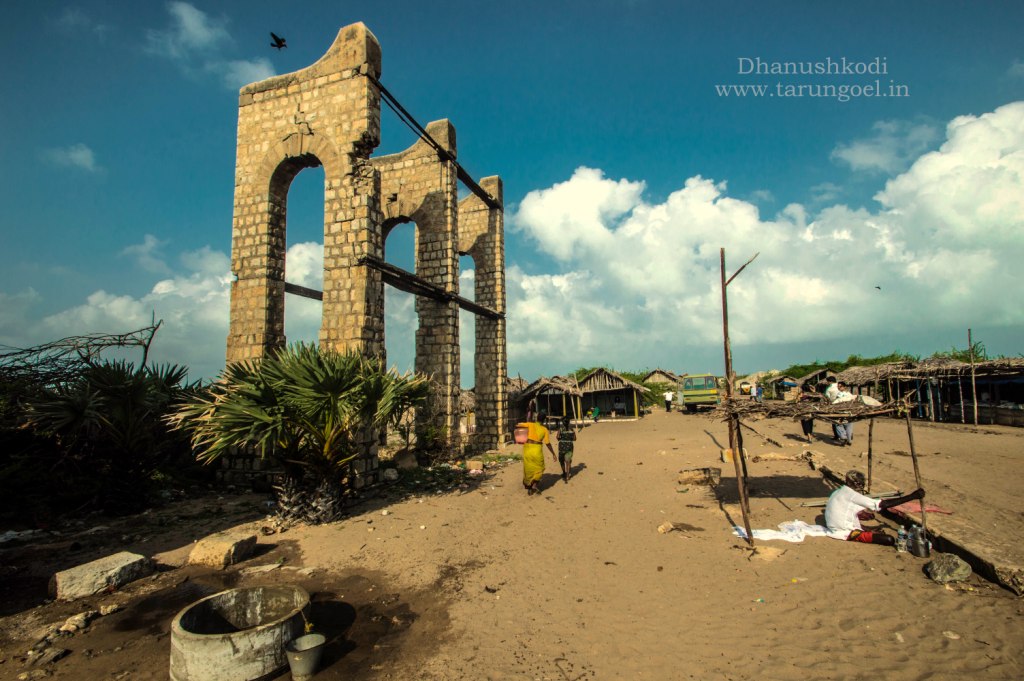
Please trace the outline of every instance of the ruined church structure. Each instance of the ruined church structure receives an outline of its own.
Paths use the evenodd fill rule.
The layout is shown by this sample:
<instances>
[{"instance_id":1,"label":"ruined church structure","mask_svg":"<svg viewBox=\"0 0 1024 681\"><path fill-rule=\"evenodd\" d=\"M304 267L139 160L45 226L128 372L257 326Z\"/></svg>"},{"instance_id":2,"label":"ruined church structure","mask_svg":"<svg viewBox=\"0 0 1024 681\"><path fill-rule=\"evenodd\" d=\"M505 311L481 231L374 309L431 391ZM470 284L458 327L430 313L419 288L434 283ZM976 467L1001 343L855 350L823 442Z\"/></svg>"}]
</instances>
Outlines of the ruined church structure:
<instances>
[{"instance_id":1,"label":"ruined church structure","mask_svg":"<svg viewBox=\"0 0 1024 681\"><path fill-rule=\"evenodd\" d=\"M380 142L381 101L413 120L380 82L382 56L380 44L363 23L343 27L325 55L309 67L248 85L240 91L231 262L233 276L227 362L259 358L285 345L284 310L289 294L322 299L321 346L385 358L384 289L386 284L414 294L418 325L415 342L415 371L431 376L436 385L429 402L418 416L418 426L434 426L434 432L458 433L460 385L459 309L466 309L476 315L475 336L476 431L469 445L473 449L495 448L504 438L506 355L504 238L501 179L495 176L474 181L457 161L455 128L447 119L421 126L413 121L421 139L400 154L371 157ZM315 291L289 283L286 256L287 197L292 180L304 169L319 166L324 168L323 291ZM415 226L415 272L407 272L385 261L385 241L395 225L412 222ZM472 301L459 293L459 257L470 255L476 272ZM375 475L376 458L360 462L360 475ZM459 201L460 183L470 191Z\"/></svg>"}]
</instances>

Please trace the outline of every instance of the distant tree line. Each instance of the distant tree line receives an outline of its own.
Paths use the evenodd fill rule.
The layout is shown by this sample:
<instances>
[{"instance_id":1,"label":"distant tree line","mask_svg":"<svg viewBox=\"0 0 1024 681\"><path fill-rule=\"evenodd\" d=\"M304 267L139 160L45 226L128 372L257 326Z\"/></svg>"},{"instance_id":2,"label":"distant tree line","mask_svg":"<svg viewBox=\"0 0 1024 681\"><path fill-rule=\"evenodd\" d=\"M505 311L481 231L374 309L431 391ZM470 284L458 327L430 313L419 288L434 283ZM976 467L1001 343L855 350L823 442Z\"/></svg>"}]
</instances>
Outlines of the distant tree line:
<instances>
[{"instance_id":1,"label":"distant tree line","mask_svg":"<svg viewBox=\"0 0 1024 681\"><path fill-rule=\"evenodd\" d=\"M921 356L902 352L897 350L889 354L873 357L866 357L856 354L848 356L845 360L816 360L810 363L792 365L782 370L781 374L799 378L820 370L827 369L836 373L855 366L873 366L883 364L903 362L922 362ZM960 361L965 363L971 360L971 351L973 346L973 358L975 362L1004 358L1004 355L989 356L983 343L979 341L973 343L972 347L959 348L953 347L947 351L937 351L930 355L929 359L943 359Z\"/></svg>"}]
</instances>

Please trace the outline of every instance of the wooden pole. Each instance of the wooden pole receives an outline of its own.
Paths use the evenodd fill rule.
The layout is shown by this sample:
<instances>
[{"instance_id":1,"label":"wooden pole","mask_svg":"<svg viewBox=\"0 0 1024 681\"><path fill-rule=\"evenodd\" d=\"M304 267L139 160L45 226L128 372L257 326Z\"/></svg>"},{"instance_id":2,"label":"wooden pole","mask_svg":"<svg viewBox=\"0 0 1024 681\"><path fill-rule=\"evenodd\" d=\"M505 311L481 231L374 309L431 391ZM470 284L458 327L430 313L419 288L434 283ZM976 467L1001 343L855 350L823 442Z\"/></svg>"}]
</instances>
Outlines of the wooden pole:
<instances>
[{"instance_id":1,"label":"wooden pole","mask_svg":"<svg viewBox=\"0 0 1024 681\"><path fill-rule=\"evenodd\" d=\"M976 387L976 377L974 352L972 338L972 331L969 327L968 332L968 336L969 354L971 370L972 395L973 409L973 422L974 426L978 426L978 405Z\"/></svg>"},{"instance_id":2,"label":"wooden pole","mask_svg":"<svg viewBox=\"0 0 1024 681\"><path fill-rule=\"evenodd\" d=\"M958 384L960 408L961 423L966 423L965 413L964 408L963 399L962 380L962 376L958 374Z\"/></svg>"},{"instance_id":3,"label":"wooden pole","mask_svg":"<svg viewBox=\"0 0 1024 681\"><path fill-rule=\"evenodd\" d=\"M581 395L577 395L575 396L570 396L570 402L573 406L574 425L574 429L578 434L578 432L582 425L579 421L582 421L582 410ZM573 374L573 379L577 392L580 392L577 378Z\"/></svg>"},{"instance_id":4,"label":"wooden pole","mask_svg":"<svg viewBox=\"0 0 1024 681\"><path fill-rule=\"evenodd\" d=\"M749 491L747 488L747 482L749 479L749 474L746 462L741 424L739 416L735 416L735 428L737 449L733 456L740 461L744 484L744 491L743 500L748 516L750 512L749 499Z\"/></svg>"},{"instance_id":5,"label":"wooden pole","mask_svg":"<svg viewBox=\"0 0 1024 681\"><path fill-rule=\"evenodd\" d=\"M732 451L741 511L748 544L753 548L754 544L749 518L749 506L747 496L746 482L741 457L742 453L737 443L737 417L733 416L729 421L729 436L730 450ZM728 314L726 290L728 283L726 277L725 250L721 247L720 252L723 328L724 348L724 355L726 378L726 396L727 404L731 404L734 378L733 374L731 349L728 328Z\"/></svg>"},{"instance_id":6,"label":"wooden pole","mask_svg":"<svg viewBox=\"0 0 1024 681\"><path fill-rule=\"evenodd\" d=\"M868 459L868 468L866 493L870 494L872 483L873 453L873 434L874 418L869 419Z\"/></svg>"},{"instance_id":7,"label":"wooden pole","mask_svg":"<svg viewBox=\"0 0 1024 681\"><path fill-rule=\"evenodd\" d=\"M933 422L936 420L935 415L935 404L936 404L932 380L929 376L926 381L928 396L928 402L929 420Z\"/></svg>"},{"instance_id":8,"label":"wooden pole","mask_svg":"<svg viewBox=\"0 0 1024 681\"><path fill-rule=\"evenodd\" d=\"M906 418L909 444L913 465L916 484L918 488L923 489L920 475L913 434L912 421L909 411L908 409L905 418ZM920 502L921 506L921 526L927 538L927 526L925 506L925 502L923 498Z\"/></svg>"}]
</instances>

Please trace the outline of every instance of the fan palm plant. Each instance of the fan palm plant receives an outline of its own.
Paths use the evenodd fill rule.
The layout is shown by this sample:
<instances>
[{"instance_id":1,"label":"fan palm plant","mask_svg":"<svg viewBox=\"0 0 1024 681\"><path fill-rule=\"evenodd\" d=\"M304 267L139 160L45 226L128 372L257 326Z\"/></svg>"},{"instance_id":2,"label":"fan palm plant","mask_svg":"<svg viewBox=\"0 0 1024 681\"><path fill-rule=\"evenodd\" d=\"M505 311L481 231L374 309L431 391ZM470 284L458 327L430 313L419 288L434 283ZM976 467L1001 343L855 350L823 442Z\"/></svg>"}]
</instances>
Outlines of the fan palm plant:
<instances>
[{"instance_id":1,"label":"fan palm plant","mask_svg":"<svg viewBox=\"0 0 1024 681\"><path fill-rule=\"evenodd\" d=\"M350 461L369 449L380 430L396 424L406 409L424 403L430 386L423 377L386 370L381 361L298 343L259 361L232 363L206 394L194 397L170 418L175 425L189 432L199 460L209 463L239 448L251 449L264 458L272 458L285 465L286 483L279 491L279 506L284 515L313 522L333 521L340 512L340 500Z\"/></svg>"},{"instance_id":2,"label":"fan palm plant","mask_svg":"<svg viewBox=\"0 0 1024 681\"><path fill-rule=\"evenodd\" d=\"M188 451L187 441L168 432L164 418L174 403L194 388L184 384L188 369L175 365L136 368L129 361L111 361L88 365L69 383L41 390L26 402L25 426L53 443L53 454L50 472L59 482L57 488L80 489L83 503L94 501L111 511L133 511L145 506L147 487L153 474L172 466L175 458Z\"/></svg>"}]
</instances>

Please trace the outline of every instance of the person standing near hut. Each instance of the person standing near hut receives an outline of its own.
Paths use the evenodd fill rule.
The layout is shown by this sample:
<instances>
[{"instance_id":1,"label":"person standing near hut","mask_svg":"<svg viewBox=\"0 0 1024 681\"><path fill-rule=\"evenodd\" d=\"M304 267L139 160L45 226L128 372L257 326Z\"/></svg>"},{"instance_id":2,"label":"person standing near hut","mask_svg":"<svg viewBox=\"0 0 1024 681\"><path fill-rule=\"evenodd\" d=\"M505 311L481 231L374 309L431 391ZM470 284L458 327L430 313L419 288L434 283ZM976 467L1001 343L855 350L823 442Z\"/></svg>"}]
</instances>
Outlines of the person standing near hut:
<instances>
[{"instance_id":1,"label":"person standing near hut","mask_svg":"<svg viewBox=\"0 0 1024 681\"><path fill-rule=\"evenodd\" d=\"M836 397L839 391L835 376L828 376L825 383L824 396L825 400L830 404L834 403ZM840 432L837 424L832 423L833 436L833 440L840 441Z\"/></svg>"},{"instance_id":2,"label":"person standing near hut","mask_svg":"<svg viewBox=\"0 0 1024 681\"><path fill-rule=\"evenodd\" d=\"M824 393L825 399L830 403L834 402L836 396L839 390L837 380L833 375L826 378L826 385Z\"/></svg>"},{"instance_id":3,"label":"person standing near hut","mask_svg":"<svg viewBox=\"0 0 1024 681\"><path fill-rule=\"evenodd\" d=\"M852 446L853 434L853 423L849 420L834 424L834 430L839 446ZM836 404L853 401L855 397L852 393L848 392L846 384L839 382L832 403Z\"/></svg>"},{"instance_id":4,"label":"person standing near hut","mask_svg":"<svg viewBox=\"0 0 1024 681\"><path fill-rule=\"evenodd\" d=\"M822 397L821 393L811 388L809 382L805 381L802 386L802 391L798 401L803 402L821 401ZM813 435L814 419L813 417L801 419L801 425L803 434L807 442L811 444Z\"/></svg>"},{"instance_id":5,"label":"person standing near hut","mask_svg":"<svg viewBox=\"0 0 1024 681\"><path fill-rule=\"evenodd\" d=\"M570 476L576 436L576 432L572 426L569 415L565 415L562 419L560 428L558 432L558 461L561 467L562 472L563 482L567 484Z\"/></svg>"},{"instance_id":6,"label":"person standing near hut","mask_svg":"<svg viewBox=\"0 0 1024 681\"><path fill-rule=\"evenodd\" d=\"M528 410L526 423L518 425L527 427L527 437L523 451L523 462L524 470L523 485L529 495L540 494L539 483L545 469L543 445L550 451L554 461L558 463L558 458L550 442L548 429L541 424L545 417L543 413L538 415L536 411L536 402L531 400Z\"/></svg>"},{"instance_id":7,"label":"person standing near hut","mask_svg":"<svg viewBox=\"0 0 1024 681\"><path fill-rule=\"evenodd\" d=\"M666 412L671 412L671 408L674 395L673 390L666 390L663 394L664 399L665 403L665 408Z\"/></svg>"}]
</instances>

